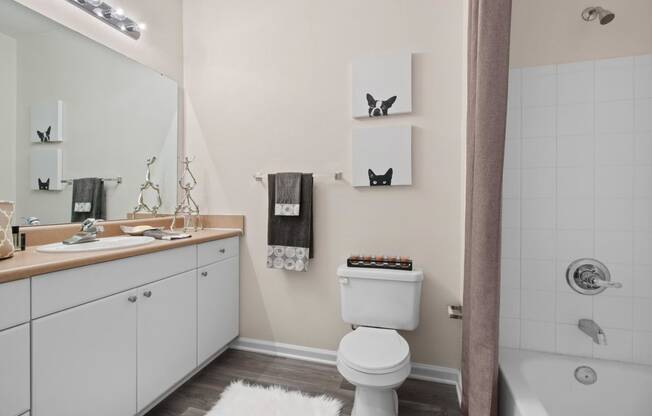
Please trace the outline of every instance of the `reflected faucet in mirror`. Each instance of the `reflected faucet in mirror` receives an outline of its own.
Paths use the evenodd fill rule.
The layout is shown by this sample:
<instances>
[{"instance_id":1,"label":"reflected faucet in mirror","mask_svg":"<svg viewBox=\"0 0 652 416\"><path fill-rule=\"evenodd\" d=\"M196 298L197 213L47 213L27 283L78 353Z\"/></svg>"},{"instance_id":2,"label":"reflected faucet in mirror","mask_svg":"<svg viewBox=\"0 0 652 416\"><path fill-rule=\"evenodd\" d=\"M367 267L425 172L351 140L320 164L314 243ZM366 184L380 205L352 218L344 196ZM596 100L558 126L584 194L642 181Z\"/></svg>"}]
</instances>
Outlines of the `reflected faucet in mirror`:
<instances>
[{"instance_id":1,"label":"reflected faucet in mirror","mask_svg":"<svg viewBox=\"0 0 652 416\"><path fill-rule=\"evenodd\" d=\"M81 225L81 231L75 234L69 238L63 241L63 244L70 245L86 243L96 241L98 241L97 234L104 231L104 227L97 224L103 220L97 220L93 218L89 218L84 221Z\"/></svg>"},{"instance_id":2,"label":"reflected faucet in mirror","mask_svg":"<svg viewBox=\"0 0 652 416\"><path fill-rule=\"evenodd\" d=\"M41 225L39 218L31 216L27 217L22 217L22 218L26 225L34 226Z\"/></svg>"}]
</instances>

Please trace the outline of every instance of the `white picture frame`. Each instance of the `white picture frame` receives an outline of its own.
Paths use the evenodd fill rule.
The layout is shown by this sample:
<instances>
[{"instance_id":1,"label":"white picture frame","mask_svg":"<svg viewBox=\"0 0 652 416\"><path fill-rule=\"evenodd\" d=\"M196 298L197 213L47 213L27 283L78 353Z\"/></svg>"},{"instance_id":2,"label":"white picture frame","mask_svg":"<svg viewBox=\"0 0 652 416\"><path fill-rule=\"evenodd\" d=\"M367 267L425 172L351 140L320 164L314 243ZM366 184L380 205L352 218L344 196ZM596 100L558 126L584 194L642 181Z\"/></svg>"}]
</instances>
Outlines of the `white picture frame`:
<instances>
[{"instance_id":1,"label":"white picture frame","mask_svg":"<svg viewBox=\"0 0 652 416\"><path fill-rule=\"evenodd\" d=\"M31 150L31 162L30 166L31 182L31 189L37 191L59 191L63 190L62 177L62 152L60 149L48 148L40 148Z\"/></svg>"},{"instance_id":2,"label":"white picture frame","mask_svg":"<svg viewBox=\"0 0 652 416\"><path fill-rule=\"evenodd\" d=\"M31 105L30 112L31 119L30 128L30 137L32 142L36 143L63 142L63 103L60 99L51 101L38 103Z\"/></svg>"},{"instance_id":3,"label":"white picture frame","mask_svg":"<svg viewBox=\"0 0 652 416\"><path fill-rule=\"evenodd\" d=\"M390 115L412 113L412 52L406 51L386 54L358 58L352 61L352 117L359 118L382 117Z\"/></svg>"},{"instance_id":4,"label":"white picture frame","mask_svg":"<svg viewBox=\"0 0 652 416\"><path fill-rule=\"evenodd\" d=\"M412 126L390 126L392 127L354 128L352 134L352 186L357 187L391 186L412 185Z\"/></svg>"}]
</instances>

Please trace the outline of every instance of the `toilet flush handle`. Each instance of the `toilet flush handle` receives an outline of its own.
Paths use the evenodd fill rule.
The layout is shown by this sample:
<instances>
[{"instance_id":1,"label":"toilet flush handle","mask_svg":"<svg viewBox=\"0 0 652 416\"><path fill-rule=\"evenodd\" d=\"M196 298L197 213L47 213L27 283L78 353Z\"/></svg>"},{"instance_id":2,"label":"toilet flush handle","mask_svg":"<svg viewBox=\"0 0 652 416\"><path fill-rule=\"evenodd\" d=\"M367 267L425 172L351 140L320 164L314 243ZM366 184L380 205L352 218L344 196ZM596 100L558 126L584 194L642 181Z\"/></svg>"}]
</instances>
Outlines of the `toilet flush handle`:
<instances>
[{"instance_id":1,"label":"toilet flush handle","mask_svg":"<svg viewBox=\"0 0 652 416\"><path fill-rule=\"evenodd\" d=\"M349 283L349 278L347 277L340 277L339 280L340 284L343 285L348 285Z\"/></svg>"}]
</instances>

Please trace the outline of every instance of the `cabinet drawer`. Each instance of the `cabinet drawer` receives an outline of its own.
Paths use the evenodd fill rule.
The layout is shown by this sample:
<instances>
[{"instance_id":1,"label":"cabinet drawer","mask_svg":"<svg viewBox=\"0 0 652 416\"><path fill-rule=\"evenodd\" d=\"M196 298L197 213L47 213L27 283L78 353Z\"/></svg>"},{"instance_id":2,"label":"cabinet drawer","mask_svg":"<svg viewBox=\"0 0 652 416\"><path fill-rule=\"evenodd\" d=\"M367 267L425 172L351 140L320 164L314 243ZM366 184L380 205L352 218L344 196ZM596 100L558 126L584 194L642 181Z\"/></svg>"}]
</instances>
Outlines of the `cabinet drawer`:
<instances>
[{"instance_id":1,"label":"cabinet drawer","mask_svg":"<svg viewBox=\"0 0 652 416\"><path fill-rule=\"evenodd\" d=\"M47 274L32 278L32 319L36 318L130 289L196 268L196 250L194 245L154 253L67 270Z\"/></svg>"},{"instance_id":2,"label":"cabinet drawer","mask_svg":"<svg viewBox=\"0 0 652 416\"><path fill-rule=\"evenodd\" d=\"M201 267L211 263L223 260L227 258L234 257L239 255L239 237L231 237L231 238L204 243L197 246L198 250L198 266Z\"/></svg>"},{"instance_id":3,"label":"cabinet drawer","mask_svg":"<svg viewBox=\"0 0 652 416\"><path fill-rule=\"evenodd\" d=\"M30 284L29 279L23 279L21 280L0 284L0 305L2 305L2 313L0 313L0 331L7 328L27 322L30 318Z\"/></svg>"},{"instance_id":4,"label":"cabinet drawer","mask_svg":"<svg viewBox=\"0 0 652 416\"><path fill-rule=\"evenodd\" d=\"M30 324L25 324L20 326L0 332L0 416L12 416L21 415L30 409Z\"/></svg>"}]
</instances>

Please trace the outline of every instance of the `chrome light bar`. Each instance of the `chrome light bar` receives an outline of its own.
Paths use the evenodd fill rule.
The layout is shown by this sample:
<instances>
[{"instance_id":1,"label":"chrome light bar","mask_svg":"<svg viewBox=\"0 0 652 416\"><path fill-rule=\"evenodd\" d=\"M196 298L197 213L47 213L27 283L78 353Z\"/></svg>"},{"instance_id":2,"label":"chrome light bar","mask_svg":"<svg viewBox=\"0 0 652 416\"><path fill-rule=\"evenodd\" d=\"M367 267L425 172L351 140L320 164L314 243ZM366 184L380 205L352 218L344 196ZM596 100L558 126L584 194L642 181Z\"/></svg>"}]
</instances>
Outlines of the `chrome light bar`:
<instances>
[{"instance_id":1,"label":"chrome light bar","mask_svg":"<svg viewBox=\"0 0 652 416\"><path fill-rule=\"evenodd\" d=\"M144 28L144 24L138 23L125 15L124 11L120 8L114 8L109 4L101 0L65 0L73 4L107 24L136 40L140 38L141 32Z\"/></svg>"}]
</instances>

